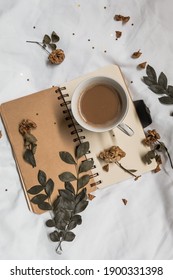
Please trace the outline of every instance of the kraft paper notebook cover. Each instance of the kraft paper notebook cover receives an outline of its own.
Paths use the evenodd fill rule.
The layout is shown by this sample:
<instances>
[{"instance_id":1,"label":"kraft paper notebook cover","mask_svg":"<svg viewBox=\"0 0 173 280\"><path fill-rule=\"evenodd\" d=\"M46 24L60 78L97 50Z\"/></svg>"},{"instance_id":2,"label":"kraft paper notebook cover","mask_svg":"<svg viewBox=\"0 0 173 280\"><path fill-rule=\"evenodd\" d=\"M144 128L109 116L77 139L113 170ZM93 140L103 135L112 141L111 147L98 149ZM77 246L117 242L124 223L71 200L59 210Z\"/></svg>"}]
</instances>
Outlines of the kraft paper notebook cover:
<instances>
[{"instance_id":1,"label":"kraft paper notebook cover","mask_svg":"<svg viewBox=\"0 0 173 280\"><path fill-rule=\"evenodd\" d=\"M38 184L37 177L38 171L42 170L46 173L48 178L52 178L55 184L56 189L55 196L58 189L63 188L63 183L59 180L58 175L65 171L69 171L74 172L72 165L68 165L59 158L59 151L67 151L73 154L75 147L79 141L89 141L90 145L90 152L86 158L93 158L95 167L92 171L91 179L89 185L89 192L95 190L95 186L101 188L132 177L114 164L110 165L109 172L105 172L102 168L102 164L98 158L98 154L103 150L113 145L117 145L126 152L126 157L120 161L127 169L134 169L138 170L137 175L153 169L156 167L155 163L148 165L143 162L142 157L150 149L142 144L145 135L129 93L120 69L117 65L110 65L61 85L59 89L54 87L1 104L1 115L7 134L9 138L16 163L21 180L30 209L36 213L43 213L35 204L30 203L30 197L26 191L33 186ZM106 76L115 79L122 86L129 96L129 110L124 122L128 124L134 131L134 135L130 137L125 134L117 128L114 130L115 136L114 138L110 132L98 133L90 132L78 126L72 118L70 110L70 101L74 90L78 83L87 78L95 76ZM37 124L37 128L33 132L37 139L37 145L36 160L37 166L34 168L23 160L23 139L18 130L18 126L22 119L29 119L33 121Z\"/></svg>"}]
</instances>

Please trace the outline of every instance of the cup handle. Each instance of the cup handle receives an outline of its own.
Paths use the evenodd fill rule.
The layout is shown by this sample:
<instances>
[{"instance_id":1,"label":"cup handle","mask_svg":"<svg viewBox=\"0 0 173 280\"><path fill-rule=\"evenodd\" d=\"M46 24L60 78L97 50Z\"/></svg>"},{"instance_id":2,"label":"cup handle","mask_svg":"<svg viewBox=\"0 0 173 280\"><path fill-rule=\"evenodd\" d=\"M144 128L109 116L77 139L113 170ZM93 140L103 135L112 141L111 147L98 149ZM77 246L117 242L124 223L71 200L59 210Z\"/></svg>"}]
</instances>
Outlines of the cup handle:
<instances>
[{"instance_id":1,"label":"cup handle","mask_svg":"<svg viewBox=\"0 0 173 280\"><path fill-rule=\"evenodd\" d=\"M133 128L130 128L127 124L123 123L122 123L117 126L121 131L122 131L129 136L132 136L134 133L135 132L131 129Z\"/></svg>"}]
</instances>

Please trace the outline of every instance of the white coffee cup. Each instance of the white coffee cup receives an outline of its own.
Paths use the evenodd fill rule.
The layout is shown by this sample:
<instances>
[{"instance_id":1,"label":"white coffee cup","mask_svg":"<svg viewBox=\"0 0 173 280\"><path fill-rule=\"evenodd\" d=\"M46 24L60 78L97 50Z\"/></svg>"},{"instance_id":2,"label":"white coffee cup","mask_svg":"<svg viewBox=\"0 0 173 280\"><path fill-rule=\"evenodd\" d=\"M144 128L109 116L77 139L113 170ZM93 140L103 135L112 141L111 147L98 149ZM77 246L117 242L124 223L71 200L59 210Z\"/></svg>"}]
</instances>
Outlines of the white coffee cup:
<instances>
[{"instance_id":1,"label":"white coffee cup","mask_svg":"<svg viewBox=\"0 0 173 280\"><path fill-rule=\"evenodd\" d=\"M134 133L132 129L127 125L123 123L123 121L127 114L129 107L129 98L127 94L120 84L116 81L115 80L108 77L102 76L96 76L98 77L93 77L83 80L85 81L80 82L78 86L75 89L73 93L71 103L71 107L72 113L76 121L84 128L90 131L95 132L104 132L112 130L116 127L120 129L125 133L130 136ZM118 114L115 120L114 120L110 123L97 126L87 121L83 118L82 113L80 109L80 103L82 95L84 94L87 89L95 86L98 85L102 85L110 87L114 89L115 89L115 94L118 94L121 104L121 109ZM104 115L104 111L103 109L103 113ZM94 105L97 106L97 104Z\"/></svg>"}]
</instances>

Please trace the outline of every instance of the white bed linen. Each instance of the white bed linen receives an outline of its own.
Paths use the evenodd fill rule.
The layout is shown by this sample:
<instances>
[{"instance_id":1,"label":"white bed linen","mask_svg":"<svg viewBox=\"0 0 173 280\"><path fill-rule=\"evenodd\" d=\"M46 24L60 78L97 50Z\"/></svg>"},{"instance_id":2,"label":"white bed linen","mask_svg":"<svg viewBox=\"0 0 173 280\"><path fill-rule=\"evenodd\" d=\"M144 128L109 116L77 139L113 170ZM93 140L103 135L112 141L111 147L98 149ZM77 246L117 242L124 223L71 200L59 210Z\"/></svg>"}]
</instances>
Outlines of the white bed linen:
<instances>
[{"instance_id":1,"label":"white bed linen","mask_svg":"<svg viewBox=\"0 0 173 280\"><path fill-rule=\"evenodd\" d=\"M150 109L153 122L148 128L157 128L173 159L172 145L173 141L173 119L170 115L173 110L173 105L163 105L159 103L157 95L151 92L141 80L145 74L145 70L138 70L136 65L145 61L155 68L158 74L162 71L167 75L169 84L173 85L173 31L172 24L173 4L171 0L94 0L29 0L0 0L0 103L39 91L72 79L109 64L118 64L121 68L132 95L133 100L143 99ZM59 255L55 253L56 244L51 242L48 237L49 230L44 224L48 217L49 213L39 216L29 212L14 161L10 145L4 130L2 122L0 122L1 135L0 144L0 259L82 259L173 259L173 171L166 156L164 159L162 171L156 174L150 172L142 176L140 180L134 182L133 179L97 191L95 199L90 202L88 208L82 213L83 223L74 230L76 236L75 241L63 244L63 254ZM26 43L26 40L32 40L41 41L45 33L49 34L54 30L61 37L57 47L64 49L66 57L63 63L59 65L47 65L47 54L37 45ZM113 19L115 13L130 17L130 22L123 24ZM142 53L141 57L137 59L131 59L132 53L140 49ZM122 37L115 41L115 31L122 31ZM126 206L122 203L122 197L129 201Z\"/></svg>"}]
</instances>

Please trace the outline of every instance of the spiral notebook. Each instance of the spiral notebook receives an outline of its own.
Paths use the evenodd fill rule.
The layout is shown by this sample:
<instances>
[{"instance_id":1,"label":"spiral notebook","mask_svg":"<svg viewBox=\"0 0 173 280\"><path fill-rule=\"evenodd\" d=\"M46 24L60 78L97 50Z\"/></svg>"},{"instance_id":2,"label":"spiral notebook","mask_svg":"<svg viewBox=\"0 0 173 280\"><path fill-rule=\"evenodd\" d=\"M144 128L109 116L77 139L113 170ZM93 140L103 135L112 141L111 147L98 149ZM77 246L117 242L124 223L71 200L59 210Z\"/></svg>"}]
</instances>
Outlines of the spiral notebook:
<instances>
[{"instance_id":1,"label":"spiral notebook","mask_svg":"<svg viewBox=\"0 0 173 280\"><path fill-rule=\"evenodd\" d=\"M37 205L30 203L31 196L27 192L31 187L38 184L37 175L39 170L43 170L47 174L47 179L50 178L54 181L55 185L54 195L56 196L58 190L64 187L63 183L59 180L58 175L65 171L75 172L74 165L68 165L61 160L59 156L59 151L67 151L74 155L75 146L84 141L89 141L90 145L90 152L86 156L87 159L91 157L94 161L94 167L90 175L91 179L87 187L89 193L93 191L97 188L102 188L111 185L115 188L115 183L125 180L132 176L122 170L114 164L110 165L109 172L103 170L103 163L99 160L98 156L100 152L114 145L117 145L126 152L126 156L121 160L122 165L129 169L137 169L137 176L155 168L154 162L150 165L145 164L142 159L148 148L141 143L145 135L129 93L120 69L117 65L109 65L93 72L63 84L58 87L54 87L35 93L1 104L1 115L12 149L17 168L21 179L22 184L30 210L36 213L42 213L43 211L38 209ZM129 111L124 121L134 130L134 135L130 137L125 134L117 128L114 131L114 135L110 132L98 133L90 132L80 127L73 118L70 108L70 103L71 97L76 86L83 80L95 76L104 76L113 78L121 85L128 94L129 98ZM29 119L33 121L37 124L37 128L32 132L37 139L36 164L35 169L23 160L23 139L18 130L18 126L22 119Z\"/></svg>"}]
</instances>

